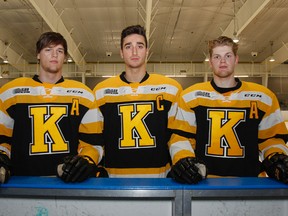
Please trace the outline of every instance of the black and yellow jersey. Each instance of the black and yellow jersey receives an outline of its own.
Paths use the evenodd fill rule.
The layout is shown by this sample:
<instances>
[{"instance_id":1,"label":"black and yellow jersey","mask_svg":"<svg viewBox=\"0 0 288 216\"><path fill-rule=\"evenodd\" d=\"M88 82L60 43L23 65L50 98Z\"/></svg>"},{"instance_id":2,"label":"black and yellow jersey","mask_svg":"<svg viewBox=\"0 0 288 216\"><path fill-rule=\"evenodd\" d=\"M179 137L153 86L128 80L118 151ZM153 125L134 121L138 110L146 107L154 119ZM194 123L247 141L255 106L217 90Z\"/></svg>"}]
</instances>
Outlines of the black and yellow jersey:
<instances>
[{"instance_id":1,"label":"black and yellow jersey","mask_svg":"<svg viewBox=\"0 0 288 216\"><path fill-rule=\"evenodd\" d=\"M122 74L105 80L97 85L94 90L98 112L98 131L102 136L102 142L104 142L104 164L109 173L109 177L165 177L170 169L170 157L167 143L171 134L167 128L168 122L172 120L175 116L177 107L176 100L182 89L179 83L172 79L158 74L146 74L141 83L130 83L124 78L125 71Z\"/></svg>"},{"instance_id":2,"label":"black and yellow jersey","mask_svg":"<svg viewBox=\"0 0 288 216\"><path fill-rule=\"evenodd\" d=\"M214 81L196 84L184 90L179 99L179 108L174 122L168 126L174 130L174 132L169 143L174 150L172 156L174 164L180 158L188 156L196 156L201 159L206 163L209 175L224 176L258 176L261 172L260 161L273 152L281 152L288 153L286 144L287 140L287 129L282 117L277 98L270 90L263 86L258 84L247 82L242 82L237 78L238 83L236 87L228 89L216 87Z\"/></svg>"},{"instance_id":3,"label":"black and yellow jersey","mask_svg":"<svg viewBox=\"0 0 288 216\"><path fill-rule=\"evenodd\" d=\"M94 141L96 135L94 130L95 126L95 122L93 122L96 118L90 110L94 108L95 104L95 98L91 89L79 82L62 78L55 84L41 83L37 75L32 78L18 78L2 86L0 94L0 151L4 152L12 159L12 175L34 175L38 176L49 175L56 175L56 165L63 162L63 158L68 155L89 155L97 164L101 159L103 150L101 146L96 145Z\"/></svg>"}]
</instances>

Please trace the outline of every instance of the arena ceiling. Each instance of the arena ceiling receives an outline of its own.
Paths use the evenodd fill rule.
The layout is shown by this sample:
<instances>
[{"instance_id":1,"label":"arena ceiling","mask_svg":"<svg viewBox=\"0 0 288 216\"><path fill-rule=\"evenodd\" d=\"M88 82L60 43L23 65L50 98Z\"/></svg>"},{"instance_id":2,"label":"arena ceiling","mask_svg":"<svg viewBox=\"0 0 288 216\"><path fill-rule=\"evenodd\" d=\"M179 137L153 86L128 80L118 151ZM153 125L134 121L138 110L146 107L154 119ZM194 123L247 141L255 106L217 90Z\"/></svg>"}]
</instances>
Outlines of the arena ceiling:
<instances>
[{"instance_id":1,"label":"arena ceiling","mask_svg":"<svg viewBox=\"0 0 288 216\"><path fill-rule=\"evenodd\" d=\"M57 31L64 35L68 42L69 54L76 64L122 62L119 54L120 44L120 34L123 28L129 25L139 24L145 26L149 39L150 49L149 62L203 62L207 53L207 41L222 35L232 37L236 36L240 39L239 44L239 50L240 62L266 63L272 54L276 60L275 65L285 63L288 58L288 0L283 0L0 0L0 56L3 60L8 58L10 64L16 67L24 63L36 63L35 44L40 34L46 31ZM106 55L108 51L112 56Z\"/></svg>"}]
</instances>

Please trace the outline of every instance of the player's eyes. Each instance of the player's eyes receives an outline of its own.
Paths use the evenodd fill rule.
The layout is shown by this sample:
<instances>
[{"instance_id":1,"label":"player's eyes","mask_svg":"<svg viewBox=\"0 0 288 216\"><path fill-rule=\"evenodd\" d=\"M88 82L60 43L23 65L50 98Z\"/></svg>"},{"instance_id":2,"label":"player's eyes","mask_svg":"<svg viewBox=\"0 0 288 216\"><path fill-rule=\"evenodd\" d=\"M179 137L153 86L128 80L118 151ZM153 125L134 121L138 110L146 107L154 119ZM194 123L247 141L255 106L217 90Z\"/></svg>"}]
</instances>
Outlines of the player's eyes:
<instances>
[{"instance_id":1,"label":"player's eyes","mask_svg":"<svg viewBox=\"0 0 288 216\"><path fill-rule=\"evenodd\" d=\"M63 52L64 54L64 50L62 49L58 49L57 52L62 54Z\"/></svg>"}]
</instances>

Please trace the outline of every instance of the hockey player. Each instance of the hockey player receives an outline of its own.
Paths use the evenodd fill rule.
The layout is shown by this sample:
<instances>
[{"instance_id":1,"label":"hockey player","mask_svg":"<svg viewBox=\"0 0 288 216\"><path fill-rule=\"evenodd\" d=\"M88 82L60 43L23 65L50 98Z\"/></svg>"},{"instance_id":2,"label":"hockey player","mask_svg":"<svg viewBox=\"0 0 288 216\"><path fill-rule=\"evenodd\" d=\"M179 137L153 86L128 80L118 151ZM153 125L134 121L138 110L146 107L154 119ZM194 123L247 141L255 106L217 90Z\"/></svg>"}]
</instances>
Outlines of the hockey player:
<instances>
[{"instance_id":1,"label":"hockey player","mask_svg":"<svg viewBox=\"0 0 288 216\"><path fill-rule=\"evenodd\" d=\"M38 176L45 176L58 175L64 182L79 182L84 180L91 176L95 176L97 171L97 165L102 157L102 146L94 144L95 126L92 109L95 104L95 98L91 90L83 84L76 81L64 79L62 75L62 67L67 55L67 45L66 41L61 34L54 32L47 32L42 34L36 44L37 59L39 60L40 72L32 78L18 78L2 86L0 94L0 164L0 183L6 183L11 175Z\"/></svg>"},{"instance_id":2,"label":"hockey player","mask_svg":"<svg viewBox=\"0 0 288 216\"><path fill-rule=\"evenodd\" d=\"M98 109L98 132L102 137L98 142L104 143L104 164L109 174L109 177L153 177L157 178L166 177L170 169L170 157L167 143L170 137L170 133L167 127L168 122L174 118L176 110L176 99L182 89L179 83L172 79L158 74L151 74L146 71L146 58L148 54L147 40L144 28L138 25L126 27L122 32L121 37L121 48L120 53L125 63L125 71L118 76L107 79L100 83L94 88L94 92Z\"/></svg>"},{"instance_id":3,"label":"hockey player","mask_svg":"<svg viewBox=\"0 0 288 216\"><path fill-rule=\"evenodd\" d=\"M222 36L217 39L209 42L210 65L213 71L213 79L209 82L196 84L184 90L181 94L179 101L179 108L174 122L170 126L175 130L170 141L170 146L178 146L178 151L172 152L173 166L170 172L173 178L184 183L196 183L205 178L202 171L205 163L208 172L208 176L226 176L251 177L261 176L263 170L267 172L268 176L288 184L288 150L285 144L287 141L287 130L282 117L276 96L267 88L261 85L249 82L240 81L239 79L234 77L234 70L238 60L237 50L239 45L234 43L231 38ZM184 158L179 160L180 157Z\"/></svg>"}]
</instances>

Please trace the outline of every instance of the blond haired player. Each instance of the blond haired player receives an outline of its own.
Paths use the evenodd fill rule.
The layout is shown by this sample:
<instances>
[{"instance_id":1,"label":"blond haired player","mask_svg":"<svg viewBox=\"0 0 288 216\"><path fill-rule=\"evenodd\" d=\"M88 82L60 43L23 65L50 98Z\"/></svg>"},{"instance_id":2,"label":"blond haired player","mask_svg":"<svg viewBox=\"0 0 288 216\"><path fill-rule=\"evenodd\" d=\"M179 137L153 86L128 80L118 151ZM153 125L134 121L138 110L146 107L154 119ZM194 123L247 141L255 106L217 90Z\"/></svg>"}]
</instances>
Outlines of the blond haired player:
<instances>
[{"instance_id":1,"label":"blond haired player","mask_svg":"<svg viewBox=\"0 0 288 216\"><path fill-rule=\"evenodd\" d=\"M275 95L268 89L261 85L249 82L245 82L235 78L235 74L234 70L239 58L237 54L238 44L234 43L232 39L224 36L218 38L209 42L210 64L213 71L213 79L209 82L199 83L192 86L183 91L179 100L179 108L176 116L176 120L170 126L175 131L170 141L170 146L178 146L177 151L172 152L173 166L171 172L172 177L177 180L186 183L196 183L205 178L205 170L208 169L208 176L239 176L245 177L249 176L253 177L260 176L263 170L270 176L288 184L288 150L285 144L287 141L287 130L281 114L278 101ZM186 156L184 159L178 159Z\"/></svg>"}]
</instances>

